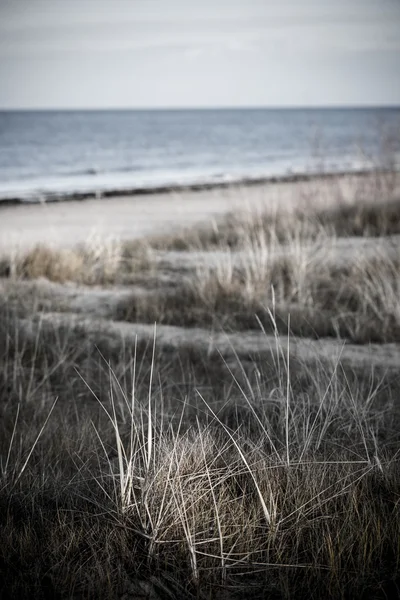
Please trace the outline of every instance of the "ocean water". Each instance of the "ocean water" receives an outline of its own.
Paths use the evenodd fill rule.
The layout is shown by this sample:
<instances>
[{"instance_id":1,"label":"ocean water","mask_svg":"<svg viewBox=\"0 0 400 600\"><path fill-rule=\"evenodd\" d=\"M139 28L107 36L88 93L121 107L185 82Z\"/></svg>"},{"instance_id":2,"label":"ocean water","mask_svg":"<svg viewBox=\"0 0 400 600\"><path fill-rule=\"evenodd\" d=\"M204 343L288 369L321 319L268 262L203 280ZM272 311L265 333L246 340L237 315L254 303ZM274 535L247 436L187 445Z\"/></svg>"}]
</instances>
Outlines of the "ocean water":
<instances>
[{"instance_id":1,"label":"ocean water","mask_svg":"<svg viewBox=\"0 0 400 600\"><path fill-rule=\"evenodd\" d=\"M149 189L286 176L322 172L350 171L368 169L395 160L400 162L400 108L343 109L255 109L108 111L42 111L0 112L0 200L15 199L37 201L47 197L66 197L81 193Z\"/></svg>"}]
</instances>

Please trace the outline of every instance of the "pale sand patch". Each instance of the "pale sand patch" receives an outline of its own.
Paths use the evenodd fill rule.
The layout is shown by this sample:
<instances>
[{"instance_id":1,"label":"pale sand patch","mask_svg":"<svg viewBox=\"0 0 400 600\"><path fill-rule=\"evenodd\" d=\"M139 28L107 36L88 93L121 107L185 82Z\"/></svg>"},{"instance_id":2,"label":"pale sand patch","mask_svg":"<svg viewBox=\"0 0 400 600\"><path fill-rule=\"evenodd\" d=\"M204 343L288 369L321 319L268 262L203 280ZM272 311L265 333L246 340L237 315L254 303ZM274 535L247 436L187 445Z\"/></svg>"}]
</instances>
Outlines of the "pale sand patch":
<instances>
[{"instance_id":1,"label":"pale sand patch","mask_svg":"<svg viewBox=\"0 0 400 600\"><path fill-rule=\"evenodd\" d=\"M122 240L139 238L148 235L162 234L201 222L208 222L229 212L247 209L266 209L271 211L292 210L297 207L328 206L340 202L352 202L372 199L376 193L376 182L373 176L346 175L331 179L317 178L301 182L283 182L209 190L173 192L141 196L132 196L59 202L55 203L0 206L0 250L18 247L28 247L39 243L68 246L87 241L94 232L107 237L112 236Z\"/></svg>"}]
</instances>

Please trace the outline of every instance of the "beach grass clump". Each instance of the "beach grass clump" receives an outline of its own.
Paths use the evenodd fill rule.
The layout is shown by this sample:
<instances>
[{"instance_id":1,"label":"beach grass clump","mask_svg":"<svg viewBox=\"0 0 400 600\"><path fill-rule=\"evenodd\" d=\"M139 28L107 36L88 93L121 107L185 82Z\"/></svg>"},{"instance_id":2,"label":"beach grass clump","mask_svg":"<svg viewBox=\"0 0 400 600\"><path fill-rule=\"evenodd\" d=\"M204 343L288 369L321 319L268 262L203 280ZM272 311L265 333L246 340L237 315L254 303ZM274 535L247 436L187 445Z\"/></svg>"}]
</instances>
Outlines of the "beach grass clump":
<instances>
[{"instance_id":1,"label":"beach grass clump","mask_svg":"<svg viewBox=\"0 0 400 600\"><path fill-rule=\"evenodd\" d=\"M123 243L111 237L107 238L93 234L85 243L71 248L59 247L39 244L28 250L14 252L8 256L4 256L0 263L0 276L27 279L37 279L43 277L51 281L61 283L71 281L88 285L120 283L127 283L138 272L151 269L153 265L152 252L146 243Z\"/></svg>"},{"instance_id":2,"label":"beach grass clump","mask_svg":"<svg viewBox=\"0 0 400 600\"><path fill-rule=\"evenodd\" d=\"M176 233L149 238L149 242L154 249L183 251L228 248L232 250L240 250L248 244L248 240L254 240L262 236L283 242L296 236L304 241L312 242L323 234L335 237L379 237L400 234L400 199L396 196L390 196L385 200L379 190L374 194L361 192L352 200L337 199L334 203L330 202L328 206L318 205L311 199L303 198L298 207L280 210L267 206L231 212L222 219L184 229Z\"/></svg>"},{"instance_id":3,"label":"beach grass clump","mask_svg":"<svg viewBox=\"0 0 400 600\"><path fill-rule=\"evenodd\" d=\"M321 210L317 213L316 217L322 226L330 226L334 230L336 235L342 237L358 236L371 237L379 237L383 236L396 235L400 233L400 198L383 201L377 198L374 202L362 203L343 203L328 209Z\"/></svg>"},{"instance_id":4,"label":"beach grass clump","mask_svg":"<svg viewBox=\"0 0 400 600\"><path fill-rule=\"evenodd\" d=\"M392 342L400 340L400 256L397 248L389 253L378 246L372 256L368 257L360 255L343 270L339 281L340 285L338 289L336 303L337 308L336 321L340 329L347 330L349 338L359 341L383 341Z\"/></svg>"},{"instance_id":5,"label":"beach grass clump","mask_svg":"<svg viewBox=\"0 0 400 600\"><path fill-rule=\"evenodd\" d=\"M275 231L261 231L248 233L247 238L243 237L243 244L239 253L226 249L195 269L195 273L187 276L179 287L168 292L155 293L151 299L138 297L124 298L116 309L115 318L120 320L156 322L181 325L208 325L212 323L243 329L248 321L252 321L253 325L247 328L258 326L253 314L265 311L265 307L273 301L277 305L291 306L297 304L306 309L314 305L314 291L326 274L326 258L334 241L322 229L312 245L303 241L303 225L291 232L287 232L284 241L280 241Z\"/></svg>"},{"instance_id":6,"label":"beach grass clump","mask_svg":"<svg viewBox=\"0 0 400 600\"><path fill-rule=\"evenodd\" d=\"M45 277L52 281L59 282L81 278L84 272L84 264L83 255L73 250L51 248L42 244L38 244L24 255L15 259L15 264L10 267L10 271L18 277L33 279L41 277Z\"/></svg>"},{"instance_id":7,"label":"beach grass clump","mask_svg":"<svg viewBox=\"0 0 400 600\"><path fill-rule=\"evenodd\" d=\"M68 281L90 284L95 283L108 283L114 280L119 271L121 258L118 246L106 245L87 245L70 249L53 247L42 244L38 244L30 250L16 255L9 265L9 274L15 277L26 279L37 279L43 277L51 281L62 283Z\"/></svg>"},{"instance_id":8,"label":"beach grass clump","mask_svg":"<svg viewBox=\"0 0 400 600\"><path fill-rule=\"evenodd\" d=\"M213 255L190 275L184 278L182 284L168 291L157 291L145 298L134 295L122 299L116 307L115 319L137 322L156 322L185 326L210 326L241 330L259 328L260 319L266 329L272 330L268 310L273 311L280 331L284 330L288 315L291 314L291 330L296 335L312 337L334 336L352 340L358 343L399 341L400 337L399 302L399 284L400 262L396 245L390 247L377 243L367 252L352 251L352 255L337 258L336 240L322 230L312 245L297 232L283 243L270 234L247 239L247 243L238 254L229 250Z\"/></svg>"},{"instance_id":9,"label":"beach grass clump","mask_svg":"<svg viewBox=\"0 0 400 600\"><path fill-rule=\"evenodd\" d=\"M229 213L219 220L213 220L208 224L202 224L187 228L173 234L152 237L148 240L151 247L160 250L171 250L180 251L221 249L240 250L246 247L250 241L255 241L261 237L270 242L276 241L283 243L295 237L311 241L316 239L327 231L328 223L323 227L313 215L302 212L269 210L265 206L262 210L256 208Z\"/></svg>"},{"instance_id":10,"label":"beach grass clump","mask_svg":"<svg viewBox=\"0 0 400 600\"><path fill-rule=\"evenodd\" d=\"M149 341L116 347L86 339L84 329L55 330L39 328L33 336L8 312L1 319L0 388L1 411L0 516L0 591L3 598L124 598L249 598L249 590L254 598L395 598L400 586L400 474L398 461L399 413L394 403L399 391L398 380L377 373L348 371L338 363L291 361L289 340L276 337L276 349L262 356L242 357L237 354L233 363L218 355L186 350L173 354Z\"/></svg>"}]
</instances>

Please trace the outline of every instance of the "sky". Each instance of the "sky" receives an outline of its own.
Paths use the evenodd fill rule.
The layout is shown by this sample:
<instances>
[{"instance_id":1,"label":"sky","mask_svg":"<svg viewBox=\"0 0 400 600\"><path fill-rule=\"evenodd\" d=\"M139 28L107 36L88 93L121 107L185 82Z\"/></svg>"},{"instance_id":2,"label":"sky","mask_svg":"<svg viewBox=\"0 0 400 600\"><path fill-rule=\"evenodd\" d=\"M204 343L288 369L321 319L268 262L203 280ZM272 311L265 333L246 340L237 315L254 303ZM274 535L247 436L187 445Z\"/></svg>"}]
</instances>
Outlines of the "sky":
<instances>
[{"instance_id":1,"label":"sky","mask_svg":"<svg viewBox=\"0 0 400 600\"><path fill-rule=\"evenodd\" d=\"M154 108L264 106L270 107L400 105L400 0L23 0L0 0L0 109L41 108Z\"/></svg>"}]
</instances>

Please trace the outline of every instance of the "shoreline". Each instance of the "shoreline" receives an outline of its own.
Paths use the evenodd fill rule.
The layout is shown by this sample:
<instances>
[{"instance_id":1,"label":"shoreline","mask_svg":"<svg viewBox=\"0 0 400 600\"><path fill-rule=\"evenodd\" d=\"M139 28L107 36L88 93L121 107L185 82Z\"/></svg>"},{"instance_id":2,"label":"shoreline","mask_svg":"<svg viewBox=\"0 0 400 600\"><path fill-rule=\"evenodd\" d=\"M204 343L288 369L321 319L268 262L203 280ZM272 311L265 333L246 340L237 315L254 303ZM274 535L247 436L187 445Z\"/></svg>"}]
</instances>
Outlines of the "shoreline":
<instances>
[{"instance_id":1,"label":"shoreline","mask_svg":"<svg viewBox=\"0 0 400 600\"><path fill-rule=\"evenodd\" d=\"M216 223L228 213L254 211L292 211L296 209L327 208L338 203L370 202L393 194L393 189L389 194L382 186L381 172L327 174L252 181L248 183L221 185L210 185L180 188L163 188L130 195L126 192L114 194L110 192L106 197L90 196L83 198L72 198L67 202L59 201L35 203L0 203L0 252L8 254L16 249L28 248L40 244L56 247L69 247L92 240L95 244L109 240L125 241L176 232L189 227L212 222ZM394 193L400 194L399 182L395 181ZM104 203L105 198L112 200Z\"/></svg>"},{"instance_id":2,"label":"shoreline","mask_svg":"<svg viewBox=\"0 0 400 600\"><path fill-rule=\"evenodd\" d=\"M98 200L122 197L150 196L154 195L219 190L244 187L253 187L278 184L306 182L320 180L328 181L336 178L351 177L361 177L371 175L382 175L392 172L384 169L366 169L295 173L257 177L243 177L231 180L216 181L208 180L203 182L187 183L172 185L164 184L148 187L144 186L98 190L78 191L67 193L38 193L23 197L12 195L0 198L0 210L4 207L20 205L24 206L89 200L94 199Z\"/></svg>"}]
</instances>

